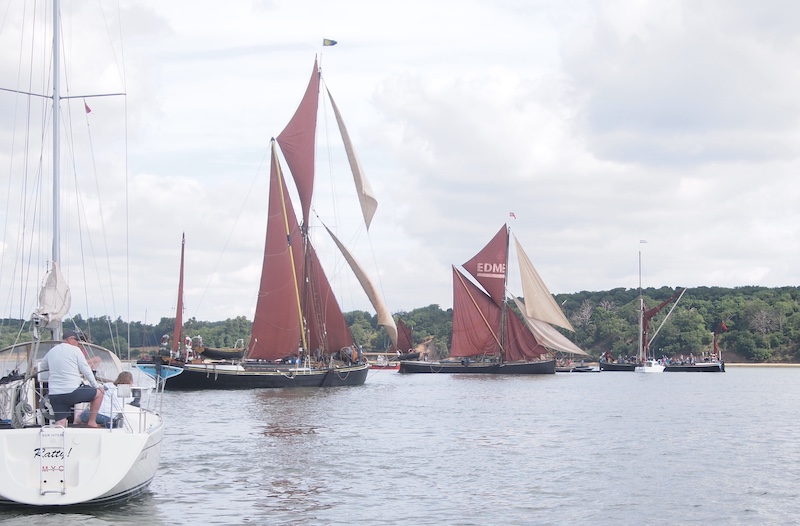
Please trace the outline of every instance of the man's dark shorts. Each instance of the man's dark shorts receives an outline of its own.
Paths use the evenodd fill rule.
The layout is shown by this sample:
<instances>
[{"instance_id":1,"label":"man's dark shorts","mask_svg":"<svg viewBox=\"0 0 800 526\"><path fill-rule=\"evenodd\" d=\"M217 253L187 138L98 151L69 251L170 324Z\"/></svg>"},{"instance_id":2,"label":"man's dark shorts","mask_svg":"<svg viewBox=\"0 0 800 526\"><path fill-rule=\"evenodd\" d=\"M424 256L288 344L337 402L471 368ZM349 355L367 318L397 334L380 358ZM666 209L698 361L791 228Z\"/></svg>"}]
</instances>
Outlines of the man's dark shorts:
<instances>
[{"instance_id":1,"label":"man's dark shorts","mask_svg":"<svg viewBox=\"0 0 800 526\"><path fill-rule=\"evenodd\" d=\"M88 385L82 385L70 393L54 395L50 393L49 398L54 411L56 420L61 420L67 418L72 413L72 409L75 404L83 402L91 402L97 394L97 389Z\"/></svg>"}]
</instances>

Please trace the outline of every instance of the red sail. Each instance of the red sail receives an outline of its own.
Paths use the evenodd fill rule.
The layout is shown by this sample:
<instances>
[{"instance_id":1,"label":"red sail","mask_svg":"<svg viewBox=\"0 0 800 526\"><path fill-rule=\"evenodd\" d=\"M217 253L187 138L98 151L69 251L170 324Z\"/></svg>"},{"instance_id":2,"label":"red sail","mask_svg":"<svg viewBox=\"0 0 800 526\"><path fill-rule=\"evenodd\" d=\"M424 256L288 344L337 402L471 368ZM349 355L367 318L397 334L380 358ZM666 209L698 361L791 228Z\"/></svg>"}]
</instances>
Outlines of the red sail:
<instances>
[{"instance_id":1,"label":"red sail","mask_svg":"<svg viewBox=\"0 0 800 526\"><path fill-rule=\"evenodd\" d=\"M464 269L468 271L484 288L498 306L503 304L505 295L507 260L509 237L505 224L489 243L474 257L463 265Z\"/></svg>"},{"instance_id":2,"label":"red sail","mask_svg":"<svg viewBox=\"0 0 800 526\"><path fill-rule=\"evenodd\" d=\"M546 348L539 344L535 337L515 313L510 309L506 309L506 329L505 352L504 361L508 362L513 361L530 361L535 360L548 352Z\"/></svg>"},{"instance_id":3,"label":"red sail","mask_svg":"<svg viewBox=\"0 0 800 526\"><path fill-rule=\"evenodd\" d=\"M413 343L413 335L411 330L402 320L398 318L397 323L398 335L398 339L397 348L403 352L407 352L412 350L414 346Z\"/></svg>"},{"instance_id":4,"label":"red sail","mask_svg":"<svg viewBox=\"0 0 800 526\"><path fill-rule=\"evenodd\" d=\"M303 217L303 224L308 224L310 206L312 199L314 180L315 154L315 141L320 77L316 59L313 71L305 93L294 115L283 131L276 137L295 182L300 199Z\"/></svg>"},{"instance_id":5,"label":"red sail","mask_svg":"<svg viewBox=\"0 0 800 526\"><path fill-rule=\"evenodd\" d=\"M309 349L313 354L318 350L325 354L335 353L343 348L354 345L351 333L315 251L309 240L306 245L307 254L306 265L308 279L304 280L305 284L303 311L306 318L309 334Z\"/></svg>"},{"instance_id":6,"label":"red sail","mask_svg":"<svg viewBox=\"0 0 800 526\"><path fill-rule=\"evenodd\" d=\"M399 317L396 322L397 332L398 330L397 341L397 346L392 345L388 351L394 353L398 351L402 353L406 353L413 350L413 337L411 329Z\"/></svg>"},{"instance_id":7,"label":"red sail","mask_svg":"<svg viewBox=\"0 0 800 526\"><path fill-rule=\"evenodd\" d=\"M182 243L181 250L180 269L177 304L176 310L175 325L173 335L172 350L177 351L181 350L182 342L182 326L184 279L184 262L185 240L185 234L182 234Z\"/></svg>"},{"instance_id":8,"label":"red sail","mask_svg":"<svg viewBox=\"0 0 800 526\"><path fill-rule=\"evenodd\" d=\"M500 340L501 310L494 301L453 267L453 307L452 340L450 352L451 357L467 357L483 355L495 355L500 353Z\"/></svg>"},{"instance_id":9,"label":"red sail","mask_svg":"<svg viewBox=\"0 0 800 526\"><path fill-rule=\"evenodd\" d=\"M250 342L247 354L248 358L274 360L296 355L301 339L301 328L297 282L303 275L303 242L295 213L277 159L276 148L274 142L272 146L269 198L269 207L265 248L260 286Z\"/></svg>"},{"instance_id":10,"label":"red sail","mask_svg":"<svg viewBox=\"0 0 800 526\"><path fill-rule=\"evenodd\" d=\"M649 355L649 339L648 335L649 329L649 322L667 305L680 296L685 289L676 289L676 292L672 296L655 307L648 310L645 305L643 299L641 303L642 317L641 339L642 345L642 350L645 360Z\"/></svg>"}]
</instances>

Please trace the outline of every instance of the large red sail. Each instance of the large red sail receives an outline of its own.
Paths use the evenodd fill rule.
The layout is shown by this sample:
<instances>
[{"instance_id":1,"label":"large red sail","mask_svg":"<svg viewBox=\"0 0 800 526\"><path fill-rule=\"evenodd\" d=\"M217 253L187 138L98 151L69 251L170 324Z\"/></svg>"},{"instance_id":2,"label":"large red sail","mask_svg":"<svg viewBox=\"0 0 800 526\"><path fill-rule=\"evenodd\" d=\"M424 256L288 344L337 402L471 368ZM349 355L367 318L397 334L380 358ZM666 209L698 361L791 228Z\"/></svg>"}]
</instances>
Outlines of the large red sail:
<instances>
[{"instance_id":1,"label":"large red sail","mask_svg":"<svg viewBox=\"0 0 800 526\"><path fill-rule=\"evenodd\" d=\"M506 309L506 316L505 353L504 361L508 362L515 361L530 361L535 360L549 351L538 342L532 333L511 309Z\"/></svg>"},{"instance_id":2,"label":"large red sail","mask_svg":"<svg viewBox=\"0 0 800 526\"><path fill-rule=\"evenodd\" d=\"M495 355L500 353L500 342L501 310L487 294L481 290L453 267L453 309L452 338L450 356L457 357L468 357L484 355Z\"/></svg>"},{"instance_id":3,"label":"large red sail","mask_svg":"<svg viewBox=\"0 0 800 526\"><path fill-rule=\"evenodd\" d=\"M498 306L502 305L505 297L506 275L509 235L505 224L489 243L477 254L463 265L464 269L468 271L484 288Z\"/></svg>"},{"instance_id":4,"label":"large red sail","mask_svg":"<svg viewBox=\"0 0 800 526\"><path fill-rule=\"evenodd\" d=\"M173 334L172 351L178 351L181 349L182 341L182 326L184 279L184 262L185 240L185 234L182 234L182 243L181 250L180 269L177 304L176 310L175 325Z\"/></svg>"},{"instance_id":5,"label":"large red sail","mask_svg":"<svg viewBox=\"0 0 800 526\"><path fill-rule=\"evenodd\" d=\"M301 341L301 326L299 308L299 290L296 282L303 277L303 240L278 161L274 142L272 146L269 197L269 207L265 247L261 279L251 338L247 354L248 358L274 360L296 355Z\"/></svg>"},{"instance_id":6,"label":"large red sail","mask_svg":"<svg viewBox=\"0 0 800 526\"><path fill-rule=\"evenodd\" d=\"M315 158L315 143L320 77L316 59L315 59L313 72L305 93L294 115L283 131L276 137L295 182L301 202L303 224L308 225L309 213L313 193Z\"/></svg>"},{"instance_id":7,"label":"large red sail","mask_svg":"<svg viewBox=\"0 0 800 526\"><path fill-rule=\"evenodd\" d=\"M304 296L303 312L306 318L309 334L309 349L313 354L318 350L325 354L335 353L343 348L354 345L350 330L314 249L309 240L306 244L307 255L306 268L308 279L304 280L306 286Z\"/></svg>"}]
</instances>

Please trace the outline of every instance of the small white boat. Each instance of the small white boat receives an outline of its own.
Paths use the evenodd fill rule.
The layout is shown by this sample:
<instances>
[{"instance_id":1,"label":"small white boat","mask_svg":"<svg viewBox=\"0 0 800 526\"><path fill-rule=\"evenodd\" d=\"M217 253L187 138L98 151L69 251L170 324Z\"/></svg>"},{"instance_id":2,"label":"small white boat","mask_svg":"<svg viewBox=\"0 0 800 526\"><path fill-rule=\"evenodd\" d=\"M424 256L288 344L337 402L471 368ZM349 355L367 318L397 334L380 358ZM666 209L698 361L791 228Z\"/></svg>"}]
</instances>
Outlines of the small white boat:
<instances>
[{"instance_id":1,"label":"small white boat","mask_svg":"<svg viewBox=\"0 0 800 526\"><path fill-rule=\"evenodd\" d=\"M640 366L635 367L635 372L652 373L659 373L663 372L665 368L664 365L653 359L648 359Z\"/></svg>"},{"instance_id":2,"label":"small white boat","mask_svg":"<svg viewBox=\"0 0 800 526\"><path fill-rule=\"evenodd\" d=\"M0 484L0 505L58 506L81 505L102 505L130 499L146 491L158 468L163 434L162 418L158 411L164 384L163 380L153 385L132 387L133 402L111 416L117 427L100 429L71 424L66 428L53 424L46 405L44 375L29 375L27 364L36 363L59 341L34 341L0 349ZM124 368L116 355L102 347L86 343L83 347L92 358L99 358L97 377L106 379L115 378ZM76 405L75 414L80 414L89 404ZM181 371L175 367L176 371L165 371L164 377ZM120 396L125 396L119 386Z\"/></svg>"}]
</instances>

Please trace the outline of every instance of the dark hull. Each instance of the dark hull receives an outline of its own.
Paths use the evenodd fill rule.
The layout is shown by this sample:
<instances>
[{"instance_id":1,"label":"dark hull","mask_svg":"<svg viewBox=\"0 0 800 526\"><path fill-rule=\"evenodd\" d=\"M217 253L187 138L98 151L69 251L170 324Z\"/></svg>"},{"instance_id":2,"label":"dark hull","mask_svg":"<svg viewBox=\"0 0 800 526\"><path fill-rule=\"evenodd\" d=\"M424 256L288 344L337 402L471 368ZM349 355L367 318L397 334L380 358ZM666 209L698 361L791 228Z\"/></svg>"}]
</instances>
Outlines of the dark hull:
<instances>
[{"instance_id":1,"label":"dark hull","mask_svg":"<svg viewBox=\"0 0 800 526\"><path fill-rule=\"evenodd\" d=\"M245 349L225 349L207 348L203 348L203 350L198 352L203 358L212 359L239 359L243 357Z\"/></svg>"},{"instance_id":2,"label":"dark hull","mask_svg":"<svg viewBox=\"0 0 800 526\"><path fill-rule=\"evenodd\" d=\"M724 362L702 362L692 365L688 364L674 365L669 365L665 366L664 372L725 372Z\"/></svg>"},{"instance_id":3,"label":"dark hull","mask_svg":"<svg viewBox=\"0 0 800 526\"><path fill-rule=\"evenodd\" d=\"M356 365L331 369L302 369L298 370L288 366L247 365L238 367L227 364L186 364L181 374L170 379L166 384L168 390L219 389L223 390L261 388L316 387L355 386L365 384L369 369L369 365Z\"/></svg>"},{"instance_id":4,"label":"dark hull","mask_svg":"<svg viewBox=\"0 0 800 526\"><path fill-rule=\"evenodd\" d=\"M599 367L601 371L625 371L634 372L636 367L641 364L631 363L618 363L599 361Z\"/></svg>"},{"instance_id":5,"label":"dark hull","mask_svg":"<svg viewBox=\"0 0 800 526\"><path fill-rule=\"evenodd\" d=\"M517 374L521 375L542 374L555 374L555 360L548 361L513 363L483 363L479 362L466 365L459 362L441 362L401 361L399 372L408 374L412 373L477 374Z\"/></svg>"},{"instance_id":6,"label":"dark hull","mask_svg":"<svg viewBox=\"0 0 800 526\"><path fill-rule=\"evenodd\" d=\"M601 371L590 366L574 366L572 367L558 367L556 372L599 372Z\"/></svg>"}]
</instances>

